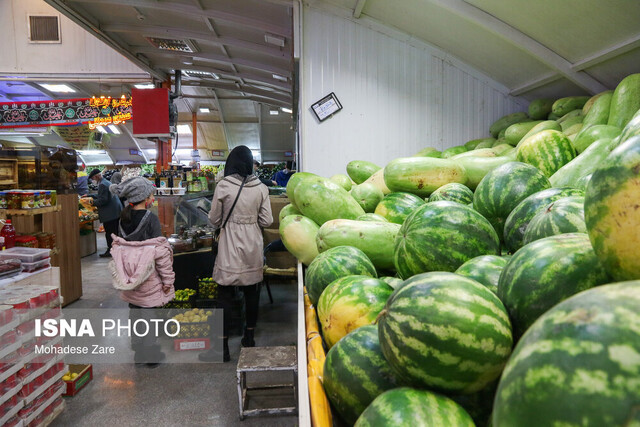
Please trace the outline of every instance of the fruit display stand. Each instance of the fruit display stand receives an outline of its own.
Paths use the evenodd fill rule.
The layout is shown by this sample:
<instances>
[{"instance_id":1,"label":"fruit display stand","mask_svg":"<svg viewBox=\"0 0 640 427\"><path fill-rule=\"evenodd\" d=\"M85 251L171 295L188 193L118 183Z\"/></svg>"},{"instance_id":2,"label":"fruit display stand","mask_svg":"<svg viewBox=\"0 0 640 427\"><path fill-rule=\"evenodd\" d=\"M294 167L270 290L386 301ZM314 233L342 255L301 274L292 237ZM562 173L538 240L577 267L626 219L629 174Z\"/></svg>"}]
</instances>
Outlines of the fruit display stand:
<instances>
[{"instance_id":1,"label":"fruit display stand","mask_svg":"<svg viewBox=\"0 0 640 427\"><path fill-rule=\"evenodd\" d=\"M36 336L34 319L58 319L62 317L60 289L59 269L54 267L29 274L22 274L0 281L0 425L21 426L46 426L65 408L61 396L67 388L62 378L66 370L62 355L52 354L36 354L36 346L57 347L62 344L62 339Z\"/></svg>"}]
</instances>

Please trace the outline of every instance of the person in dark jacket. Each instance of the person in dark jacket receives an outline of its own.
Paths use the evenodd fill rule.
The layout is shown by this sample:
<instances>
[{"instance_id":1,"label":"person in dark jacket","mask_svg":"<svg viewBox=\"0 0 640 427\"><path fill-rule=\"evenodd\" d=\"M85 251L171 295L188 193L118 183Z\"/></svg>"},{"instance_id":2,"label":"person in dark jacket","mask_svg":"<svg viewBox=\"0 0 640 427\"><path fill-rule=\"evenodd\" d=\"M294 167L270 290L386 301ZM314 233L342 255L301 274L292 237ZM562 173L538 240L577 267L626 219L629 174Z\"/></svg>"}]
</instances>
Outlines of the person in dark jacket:
<instances>
[{"instance_id":1,"label":"person in dark jacket","mask_svg":"<svg viewBox=\"0 0 640 427\"><path fill-rule=\"evenodd\" d=\"M269 180L270 179L265 179L259 176L258 175L258 170L261 165L260 164L257 160L253 160L253 167L254 173L262 183L268 187L270 187L274 186L273 181Z\"/></svg>"},{"instance_id":2,"label":"person in dark jacket","mask_svg":"<svg viewBox=\"0 0 640 427\"><path fill-rule=\"evenodd\" d=\"M285 169L280 171L275 174L274 180L274 184L282 187L286 187L288 182L290 178L295 172L292 171L293 165L293 161L287 161L285 165Z\"/></svg>"},{"instance_id":3,"label":"person in dark jacket","mask_svg":"<svg viewBox=\"0 0 640 427\"><path fill-rule=\"evenodd\" d=\"M104 225L106 241L107 241L107 251L99 256L101 257L111 257L110 252L113 240L111 234L117 234L119 217L122 210L122 205L118 197L113 197L109 189L111 182L103 178L101 172L97 169L93 169L89 175L89 179L94 180L98 186L98 194L90 196L93 198L93 205L97 207L99 219Z\"/></svg>"}]
</instances>

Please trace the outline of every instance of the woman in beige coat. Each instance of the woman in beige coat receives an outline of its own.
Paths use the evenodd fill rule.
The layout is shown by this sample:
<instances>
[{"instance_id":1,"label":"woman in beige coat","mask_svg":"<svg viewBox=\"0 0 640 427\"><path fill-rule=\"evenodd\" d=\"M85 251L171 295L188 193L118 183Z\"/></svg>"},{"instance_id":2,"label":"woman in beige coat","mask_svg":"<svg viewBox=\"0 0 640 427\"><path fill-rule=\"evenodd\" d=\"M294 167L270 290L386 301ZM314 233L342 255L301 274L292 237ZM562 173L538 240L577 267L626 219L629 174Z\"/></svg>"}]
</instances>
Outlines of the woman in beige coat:
<instances>
[{"instance_id":1,"label":"woman in beige coat","mask_svg":"<svg viewBox=\"0 0 640 427\"><path fill-rule=\"evenodd\" d=\"M246 347L255 346L254 334L258 313L259 285L263 279L263 240L261 228L268 227L273 221L267 187L253 174L253 157L250 149L245 146L238 146L231 151L225 166L225 178L218 183L213 198L209 219L213 225L221 229L218 251L213 273L213 280L219 284L218 299L224 310L223 340L223 356L225 361L230 360L228 344L228 326L230 319L230 308L236 286L244 293L246 316L246 326L241 343ZM200 360L207 360L208 353L203 353Z\"/></svg>"}]
</instances>

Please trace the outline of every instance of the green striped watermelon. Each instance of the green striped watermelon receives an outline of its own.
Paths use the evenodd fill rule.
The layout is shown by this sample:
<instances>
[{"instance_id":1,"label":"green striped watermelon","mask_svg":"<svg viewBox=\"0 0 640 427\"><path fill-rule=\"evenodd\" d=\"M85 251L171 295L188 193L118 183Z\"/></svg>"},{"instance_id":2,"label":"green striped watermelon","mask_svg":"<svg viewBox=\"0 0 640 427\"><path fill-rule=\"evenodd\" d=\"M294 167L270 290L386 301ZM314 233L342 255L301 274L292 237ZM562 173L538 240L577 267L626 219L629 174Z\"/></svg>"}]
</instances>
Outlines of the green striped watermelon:
<instances>
[{"instance_id":1,"label":"green striped watermelon","mask_svg":"<svg viewBox=\"0 0 640 427\"><path fill-rule=\"evenodd\" d=\"M512 252L514 252L523 246L523 240L528 224L538 211L554 201L564 197L573 196L584 196L584 191L578 189L568 188L552 188L537 192L527 197L514 208L507 218L504 228L504 241L508 249Z\"/></svg>"},{"instance_id":2,"label":"green striped watermelon","mask_svg":"<svg viewBox=\"0 0 640 427\"><path fill-rule=\"evenodd\" d=\"M395 290L396 289L403 283L402 279L396 277L384 276L379 279L384 281Z\"/></svg>"},{"instance_id":3,"label":"green striped watermelon","mask_svg":"<svg viewBox=\"0 0 640 427\"><path fill-rule=\"evenodd\" d=\"M500 238L502 238L505 221L513 209L525 198L532 194L550 187L548 179L536 168L528 164L517 162L509 162L489 172L479 184L474 194L474 208L491 222Z\"/></svg>"},{"instance_id":4,"label":"green striped watermelon","mask_svg":"<svg viewBox=\"0 0 640 427\"><path fill-rule=\"evenodd\" d=\"M601 167L594 172L587 187L585 199L585 216L588 233L596 253L612 276L617 280L640 279L640 259L639 255L640 230L640 136L634 136L618 147L606 158Z\"/></svg>"},{"instance_id":5,"label":"green striped watermelon","mask_svg":"<svg viewBox=\"0 0 640 427\"><path fill-rule=\"evenodd\" d=\"M376 398L365 410L355 424L355 427L381 427L390 426L435 427L475 427L473 421L467 412L451 399L427 390L419 390L405 387L388 390Z\"/></svg>"},{"instance_id":6,"label":"green striped watermelon","mask_svg":"<svg viewBox=\"0 0 640 427\"><path fill-rule=\"evenodd\" d=\"M317 307L317 313L322 329L324 341L329 348L350 332L361 326L372 324L386 303L393 290L388 284L379 279L361 275L341 277L329 284L321 294Z\"/></svg>"},{"instance_id":7,"label":"green striped watermelon","mask_svg":"<svg viewBox=\"0 0 640 427\"><path fill-rule=\"evenodd\" d=\"M440 187L431 194L427 201L431 202L445 200L452 201L464 204L470 204L473 200L473 192L468 187L463 184L457 183L449 183Z\"/></svg>"},{"instance_id":8,"label":"green striped watermelon","mask_svg":"<svg viewBox=\"0 0 640 427\"><path fill-rule=\"evenodd\" d=\"M395 192L387 195L377 206L374 213L386 218L390 222L398 224L402 224L409 215L417 208L425 204L425 201L419 197L409 193L399 192Z\"/></svg>"},{"instance_id":9,"label":"green striped watermelon","mask_svg":"<svg viewBox=\"0 0 640 427\"><path fill-rule=\"evenodd\" d=\"M472 393L480 390L498 377L511 352L512 342L511 326L506 310L497 296L478 282L456 274L444 272L433 272L416 275L408 280L392 294L378 319L379 336L383 353L398 378L406 383L435 390L457 393Z\"/></svg>"},{"instance_id":10,"label":"green striped watermelon","mask_svg":"<svg viewBox=\"0 0 640 427\"><path fill-rule=\"evenodd\" d=\"M530 243L515 253L504 269L500 277L498 288L498 295L508 310L513 324L514 336L521 336L532 323L547 310L572 295L589 288L607 283L610 278L592 248L587 235L582 233L571 233L553 236Z\"/></svg>"},{"instance_id":11,"label":"green striped watermelon","mask_svg":"<svg viewBox=\"0 0 640 427\"><path fill-rule=\"evenodd\" d=\"M460 266L455 272L455 273L475 280L485 286L495 294L497 294L498 281L501 273L507 262L505 258L494 255L483 255L471 259Z\"/></svg>"},{"instance_id":12,"label":"green striped watermelon","mask_svg":"<svg viewBox=\"0 0 640 427\"><path fill-rule=\"evenodd\" d=\"M363 209L367 213L373 213L378 204L384 197L383 191L376 186L370 183L363 183L352 188L351 195Z\"/></svg>"},{"instance_id":13,"label":"green striped watermelon","mask_svg":"<svg viewBox=\"0 0 640 427\"><path fill-rule=\"evenodd\" d=\"M374 213L367 213L357 218L358 221L363 221L382 222L389 222L386 218Z\"/></svg>"},{"instance_id":14,"label":"green striped watermelon","mask_svg":"<svg viewBox=\"0 0 640 427\"><path fill-rule=\"evenodd\" d=\"M571 196L556 200L538 212L530 222L525 232L523 241L525 245L537 240L555 235L570 233L586 233L586 226L584 216L584 196Z\"/></svg>"},{"instance_id":15,"label":"green striped watermelon","mask_svg":"<svg viewBox=\"0 0 640 427\"><path fill-rule=\"evenodd\" d=\"M570 140L561 132L554 130L544 130L529 137L521 142L517 149L517 160L534 166L540 170L546 177L549 177L564 165L577 156L576 152Z\"/></svg>"},{"instance_id":16,"label":"green striped watermelon","mask_svg":"<svg viewBox=\"0 0 640 427\"><path fill-rule=\"evenodd\" d=\"M640 305L640 281L634 281L597 287L578 294L557 305L540 317L520 340L502 375L493 408L493 425L527 427L552 426L589 426L626 427L637 426L640 422L639 404L640 400L640 334L638 312Z\"/></svg>"},{"instance_id":17,"label":"green striped watermelon","mask_svg":"<svg viewBox=\"0 0 640 427\"><path fill-rule=\"evenodd\" d=\"M394 264L399 275L405 279L419 273L431 271L454 271L466 261L480 255L491 254L495 255L499 253L499 239L490 223L477 212L467 206L454 202L440 201L427 204L418 209L407 218L396 237L394 253Z\"/></svg>"},{"instance_id":18,"label":"green striped watermelon","mask_svg":"<svg viewBox=\"0 0 640 427\"><path fill-rule=\"evenodd\" d=\"M310 300L313 304L317 304L320 297L325 288L332 282L343 277L353 275L365 275L373 277L377 277L376 269L364 252L359 249L348 246L340 246L328 250L316 256L307 269L305 275L305 282Z\"/></svg>"},{"instance_id":19,"label":"green striped watermelon","mask_svg":"<svg viewBox=\"0 0 640 427\"><path fill-rule=\"evenodd\" d=\"M351 332L336 343L327 354L323 371L323 385L328 398L344 421L351 425L357 420L360 415L378 395L396 386L396 381L390 367L383 356L378 337L378 330L376 325L365 325Z\"/></svg>"}]
</instances>

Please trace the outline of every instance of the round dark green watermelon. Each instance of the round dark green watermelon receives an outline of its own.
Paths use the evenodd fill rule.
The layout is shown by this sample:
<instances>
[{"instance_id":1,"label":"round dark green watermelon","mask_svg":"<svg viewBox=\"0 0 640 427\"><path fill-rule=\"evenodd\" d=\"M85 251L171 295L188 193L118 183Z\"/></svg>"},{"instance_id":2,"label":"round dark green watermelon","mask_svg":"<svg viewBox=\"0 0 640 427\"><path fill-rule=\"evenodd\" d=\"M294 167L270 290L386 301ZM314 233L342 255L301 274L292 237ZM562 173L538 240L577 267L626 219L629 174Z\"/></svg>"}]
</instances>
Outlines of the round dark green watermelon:
<instances>
[{"instance_id":1,"label":"round dark green watermelon","mask_svg":"<svg viewBox=\"0 0 640 427\"><path fill-rule=\"evenodd\" d=\"M472 279L477 281L485 286L495 294L497 294L498 280L499 282L500 275L507 262L505 258L495 255L484 255L473 258L466 262L457 269L455 273Z\"/></svg>"},{"instance_id":2,"label":"round dark green watermelon","mask_svg":"<svg viewBox=\"0 0 640 427\"><path fill-rule=\"evenodd\" d=\"M505 221L513 209L523 200L530 195L537 192L551 187L550 183L543 173L533 166L519 162L508 162L489 172L479 183L474 194L473 204L475 209L491 222L499 236L502 240Z\"/></svg>"},{"instance_id":3,"label":"round dark green watermelon","mask_svg":"<svg viewBox=\"0 0 640 427\"><path fill-rule=\"evenodd\" d=\"M561 198L571 196L584 196L584 191L577 189L566 187L561 188L552 188L537 192L527 197L518 204L512 211L507 218L504 228L504 243L511 252L515 252L523 246L523 240L526 229L529 223L538 211L548 205L552 202Z\"/></svg>"},{"instance_id":4,"label":"round dark green watermelon","mask_svg":"<svg viewBox=\"0 0 640 427\"><path fill-rule=\"evenodd\" d=\"M387 283L379 279L360 275L342 277L329 284L322 293L316 308L319 321L321 325L325 344L330 348L343 337L356 328L373 323L380 312L384 307L388 298L394 290Z\"/></svg>"},{"instance_id":5,"label":"round dark green watermelon","mask_svg":"<svg viewBox=\"0 0 640 427\"><path fill-rule=\"evenodd\" d=\"M313 304L317 304L321 294L330 283L340 278L351 275L364 275L372 277L377 277L376 269L364 252L359 249L349 246L339 246L330 249L316 256L307 269L305 275L305 284L310 299Z\"/></svg>"},{"instance_id":6,"label":"round dark green watermelon","mask_svg":"<svg viewBox=\"0 0 640 427\"><path fill-rule=\"evenodd\" d=\"M379 203L375 209L374 213L380 215L389 221L394 223L401 224L405 221L406 217L410 215L415 209L425 204L425 201L419 197L409 193L399 192L395 192L387 195Z\"/></svg>"},{"instance_id":7,"label":"round dark green watermelon","mask_svg":"<svg viewBox=\"0 0 640 427\"><path fill-rule=\"evenodd\" d=\"M381 351L378 336L377 325L365 325L351 332L336 343L328 352L325 360L323 374L323 385L328 398L339 414L349 425L353 425L360 415L375 398L385 391L396 387L396 380Z\"/></svg>"},{"instance_id":8,"label":"round dark green watermelon","mask_svg":"<svg viewBox=\"0 0 640 427\"><path fill-rule=\"evenodd\" d=\"M488 254L495 255L499 254L499 240L491 224L480 214L467 206L455 202L445 201L440 201L427 204L419 208L407 218L396 237L394 252L394 263L397 271L402 278L406 279L416 274L431 271L447 271L452 272L465 262L474 257Z\"/></svg>"},{"instance_id":9,"label":"round dark green watermelon","mask_svg":"<svg viewBox=\"0 0 640 427\"><path fill-rule=\"evenodd\" d=\"M355 423L355 427L379 427L390 426L433 427L475 427L472 419L464 409L452 400L446 397L430 391L402 387L387 391L377 397L365 410Z\"/></svg>"},{"instance_id":10,"label":"round dark green watermelon","mask_svg":"<svg viewBox=\"0 0 640 427\"><path fill-rule=\"evenodd\" d=\"M597 258L587 235L583 233L570 233L545 238L528 244L515 253L502 272L498 286L498 295L508 310L513 326L514 336L520 337L538 317L556 304L581 291L609 282L609 277L602 264Z\"/></svg>"},{"instance_id":11,"label":"round dark green watermelon","mask_svg":"<svg viewBox=\"0 0 640 427\"><path fill-rule=\"evenodd\" d=\"M388 276L384 276L379 278L384 281L391 286L394 290L398 288L403 282L403 280L399 278L395 277Z\"/></svg>"},{"instance_id":12,"label":"round dark green watermelon","mask_svg":"<svg viewBox=\"0 0 640 427\"><path fill-rule=\"evenodd\" d=\"M527 427L552 426L597 426L618 427L638 425L640 418L639 406L640 398L640 335L638 311L640 304L640 281L631 281L597 287L580 293L551 308L536 321L520 340L506 366L500 381L493 409L493 425Z\"/></svg>"},{"instance_id":13,"label":"round dark green watermelon","mask_svg":"<svg viewBox=\"0 0 640 427\"><path fill-rule=\"evenodd\" d=\"M530 222L526 230L524 237L524 245L543 238L566 233L586 233L586 226L584 216L584 196L570 196L555 201L539 211Z\"/></svg>"},{"instance_id":14,"label":"round dark green watermelon","mask_svg":"<svg viewBox=\"0 0 640 427\"><path fill-rule=\"evenodd\" d=\"M617 280L631 280L640 279L640 152L640 135L632 137L612 151L600 167L593 174L588 184L585 199L585 216L588 233L596 253L612 276Z\"/></svg>"},{"instance_id":15,"label":"round dark green watermelon","mask_svg":"<svg viewBox=\"0 0 640 427\"><path fill-rule=\"evenodd\" d=\"M417 275L404 282L392 295L378 318L378 332L383 353L399 380L406 384L438 391L464 394L473 393L482 389L499 376L511 352L512 342L511 325L505 308L496 295L476 281L456 274L445 272L431 272Z\"/></svg>"},{"instance_id":16,"label":"round dark green watermelon","mask_svg":"<svg viewBox=\"0 0 640 427\"><path fill-rule=\"evenodd\" d=\"M473 192L468 187L463 184L457 183L449 183L440 187L431 194L428 200L429 202L440 201L452 201L467 205L473 202Z\"/></svg>"}]
</instances>

